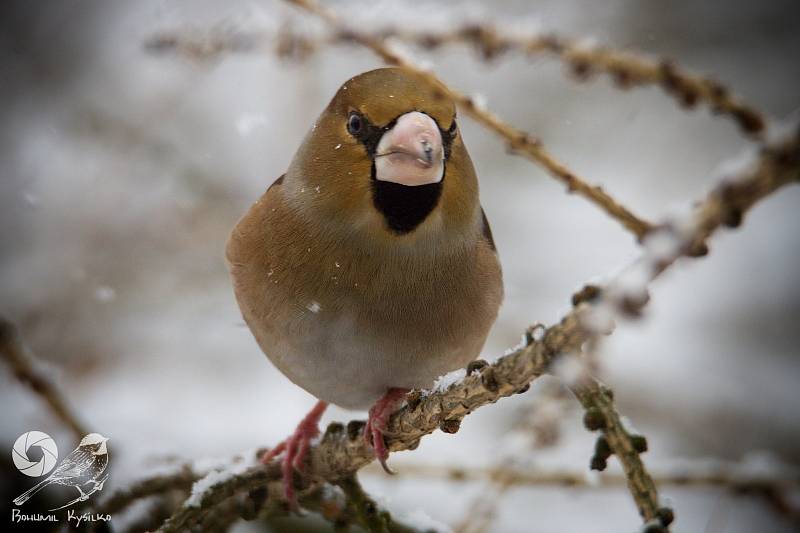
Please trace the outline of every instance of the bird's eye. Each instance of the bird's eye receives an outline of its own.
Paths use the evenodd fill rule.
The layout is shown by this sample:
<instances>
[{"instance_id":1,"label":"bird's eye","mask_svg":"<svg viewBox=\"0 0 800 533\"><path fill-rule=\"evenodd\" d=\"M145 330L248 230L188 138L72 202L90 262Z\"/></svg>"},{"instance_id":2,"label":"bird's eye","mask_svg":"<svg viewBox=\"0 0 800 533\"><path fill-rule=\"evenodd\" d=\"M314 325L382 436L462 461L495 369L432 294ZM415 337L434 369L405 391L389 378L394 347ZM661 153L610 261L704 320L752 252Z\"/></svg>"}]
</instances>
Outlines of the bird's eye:
<instances>
[{"instance_id":1,"label":"bird's eye","mask_svg":"<svg viewBox=\"0 0 800 533\"><path fill-rule=\"evenodd\" d=\"M347 126L348 132L352 135L356 136L360 134L363 128L363 121L361 117L356 113L351 113L348 119Z\"/></svg>"},{"instance_id":2,"label":"bird's eye","mask_svg":"<svg viewBox=\"0 0 800 533\"><path fill-rule=\"evenodd\" d=\"M452 121L450 128L449 127L448 132L451 136L456 134L457 128L457 124L455 118Z\"/></svg>"}]
</instances>

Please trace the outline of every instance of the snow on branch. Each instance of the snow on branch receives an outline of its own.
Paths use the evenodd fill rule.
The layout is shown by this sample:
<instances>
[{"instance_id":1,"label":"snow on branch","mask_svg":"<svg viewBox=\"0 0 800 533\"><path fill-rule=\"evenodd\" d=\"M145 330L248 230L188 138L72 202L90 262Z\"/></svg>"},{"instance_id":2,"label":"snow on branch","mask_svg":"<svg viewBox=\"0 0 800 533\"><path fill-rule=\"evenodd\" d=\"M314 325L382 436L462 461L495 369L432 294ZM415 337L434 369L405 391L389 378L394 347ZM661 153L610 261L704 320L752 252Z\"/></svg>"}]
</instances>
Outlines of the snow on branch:
<instances>
[{"instance_id":1,"label":"snow on branch","mask_svg":"<svg viewBox=\"0 0 800 533\"><path fill-rule=\"evenodd\" d=\"M561 60L578 81L585 81L600 73L608 75L617 87L623 90L640 86L657 86L688 110L704 103L713 113L730 116L745 135L761 139L766 126L766 120L760 111L732 93L728 87L716 80L688 72L669 59L650 57L642 53L615 49L608 46L534 29L524 32L492 23L480 22L463 22L454 27L435 30L390 26L366 33L373 41L391 40L429 51L456 45L472 46L484 61L493 61L506 54L517 53L527 57L546 55ZM286 22L278 32L236 30L229 26L217 28L204 32L160 32L146 42L147 49L157 53L175 52L198 61L207 61L231 53L247 53L267 51L271 47L278 56L287 59L302 60L329 46L361 42L350 29L333 31L321 36L295 30Z\"/></svg>"},{"instance_id":2,"label":"snow on branch","mask_svg":"<svg viewBox=\"0 0 800 533\"><path fill-rule=\"evenodd\" d=\"M605 333L586 325L586 319L599 306L613 304L611 308L629 311L630 301L608 298L603 294L615 286L615 279L605 287L583 292L575 300L576 306L558 323L546 328L541 336L527 336L528 343L490 364L478 362L472 364L464 378L451 384L446 390L436 392L412 391L407 398L407 403L390 418L387 433L387 445L391 451L414 450L422 437L440 428L451 433L456 432L463 417L483 406L526 389L532 381L551 370L553 361L561 354L578 352L586 341ZM800 135L794 130L762 148L752 162L738 174L727 176L696 208L689 220L665 226L662 231L674 232L677 243L673 255L643 255L645 261L658 260L650 278L655 278L681 256L697 255L697 243L703 243L717 229L732 222L731 213L736 213L737 222L757 202L782 186L800 179ZM295 483L301 497L308 491L326 482L334 483L349 476L374 460L362 437L364 421L351 421L347 426L334 422L330 424L321 439L309 450L304 477L297 476ZM267 485L269 494L280 500L280 468L276 465L252 467L208 488L199 498L199 506L183 506L161 530L169 531L197 520L233 495ZM645 467L635 464L625 469L638 505L647 506L646 516L657 515L659 508L654 501L645 504L639 501L639 493L648 493L651 482L644 481ZM599 406L605 419L618 420L606 392L578 388L578 396L589 409ZM611 440L621 456L635 462L630 447L636 445L615 432ZM638 309L647 302L637 302Z\"/></svg>"}]
</instances>

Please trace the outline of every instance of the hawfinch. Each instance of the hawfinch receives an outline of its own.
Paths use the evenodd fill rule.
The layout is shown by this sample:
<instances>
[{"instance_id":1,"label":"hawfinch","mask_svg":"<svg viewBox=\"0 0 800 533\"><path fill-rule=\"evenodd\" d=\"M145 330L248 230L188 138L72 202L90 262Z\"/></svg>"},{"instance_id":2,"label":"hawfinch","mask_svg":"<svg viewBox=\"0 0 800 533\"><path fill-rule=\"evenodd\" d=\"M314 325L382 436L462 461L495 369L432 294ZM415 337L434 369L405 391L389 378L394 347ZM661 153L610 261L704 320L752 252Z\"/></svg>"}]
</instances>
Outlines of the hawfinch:
<instances>
[{"instance_id":1,"label":"hawfinch","mask_svg":"<svg viewBox=\"0 0 800 533\"><path fill-rule=\"evenodd\" d=\"M311 440L319 434L318 422L329 402L348 409L370 409L364 436L385 469L388 454L383 435L389 417L411 388L429 388L437 377L468 364L479 355L503 297L501 269L488 222L479 202L477 176L457 126L455 105L443 86L402 68L383 68L360 74L344 83L305 137L284 175L277 179L236 225L227 244L226 255L236 297L244 318L263 352L282 373L319 400L291 437L261 457L266 463L282 452L285 496L295 506L291 469L300 468Z\"/></svg>"}]
</instances>

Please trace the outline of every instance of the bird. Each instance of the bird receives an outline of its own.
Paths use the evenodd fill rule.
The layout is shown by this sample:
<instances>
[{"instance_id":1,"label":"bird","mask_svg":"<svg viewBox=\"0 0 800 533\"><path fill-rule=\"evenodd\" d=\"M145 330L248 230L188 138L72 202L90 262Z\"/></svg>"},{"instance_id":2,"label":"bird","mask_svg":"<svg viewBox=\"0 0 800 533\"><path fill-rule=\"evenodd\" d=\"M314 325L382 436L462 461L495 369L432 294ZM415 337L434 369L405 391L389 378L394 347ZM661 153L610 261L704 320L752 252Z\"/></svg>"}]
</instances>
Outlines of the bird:
<instances>
[{"instance_id":1,"label":"bird","mask_svg":"<svg viewBox=\"0 0 800 533\"><path fill-rule=\"evenodd\" d=\"M266 463L283 453L282 470L285 497L296 508L292 470L301 471L310 443L319 433L319 420L330 403L350 410L370 409L363 436L386 471L390 473L384 434L390 415L402 404L408 390L432 387L436 378L466 365L479 356L503 299L502 270L487 217L479 201L478 178L458 128L455 103L442 83L403 67L387 67L364 72L343 83L303 139L284 174L274 181L236 224L227 241L225 255L235 295L243 317L261 350L286 377L319 400L291 436L261 457Z\"/></svg>"},{"instance_id":2,"label":"bird","mask_svg":"<svg viewBox=\"0 0 800 533\"><path fill-rule=\"evenodd\" d=\"M90 482L94 484L92 491L99 490L106 478L100 479L108 464L109 457L106 443L109 439L97 433L90 433L83 437L78 446L60 462L49 476L13 500L15 505L21 506L42 489L54 483L66 486L73 486L79 491L80 495L75 501L88 499L88 495L80 488Z\"/></svg>"}]
</instances>

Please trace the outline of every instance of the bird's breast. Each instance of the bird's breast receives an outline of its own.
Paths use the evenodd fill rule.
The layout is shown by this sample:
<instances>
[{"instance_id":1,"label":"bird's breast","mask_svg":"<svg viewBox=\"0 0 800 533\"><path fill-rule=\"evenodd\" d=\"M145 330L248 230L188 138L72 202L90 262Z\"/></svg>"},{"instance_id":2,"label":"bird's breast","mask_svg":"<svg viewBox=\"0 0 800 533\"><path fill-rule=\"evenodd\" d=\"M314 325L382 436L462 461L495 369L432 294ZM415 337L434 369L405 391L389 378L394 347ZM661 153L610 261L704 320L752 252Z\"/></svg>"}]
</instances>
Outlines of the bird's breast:
<instances>
[{"instance_id":1,"label":"bird's breast","mask_svg":"<svg viewBox=\"0 0 800 533\"><path fill-rule=\"evenodd\" d=\"M414 388L429 387L437 376L466 364L478 355L503 297L498 263L488 247L465 247L450 253L416 253L407 247L372 249L354 238L344 239L287 217L274 217L251 213L257 220L243 220L233 233L238 242L229 247L228 257L237 298L246 320L261 347L274 364L294 382L321 399L349 408L366 407L390 387Z\"/></svg>"}]
</instances>

